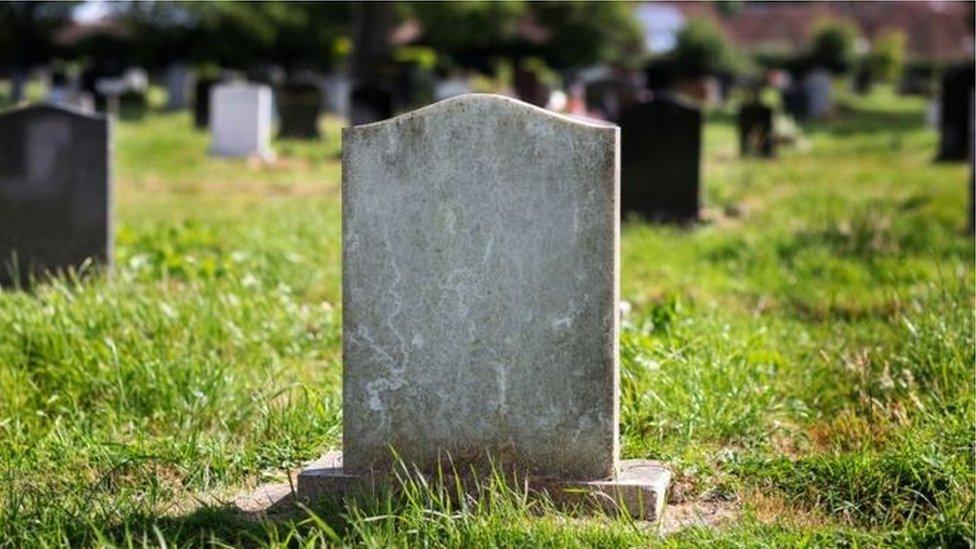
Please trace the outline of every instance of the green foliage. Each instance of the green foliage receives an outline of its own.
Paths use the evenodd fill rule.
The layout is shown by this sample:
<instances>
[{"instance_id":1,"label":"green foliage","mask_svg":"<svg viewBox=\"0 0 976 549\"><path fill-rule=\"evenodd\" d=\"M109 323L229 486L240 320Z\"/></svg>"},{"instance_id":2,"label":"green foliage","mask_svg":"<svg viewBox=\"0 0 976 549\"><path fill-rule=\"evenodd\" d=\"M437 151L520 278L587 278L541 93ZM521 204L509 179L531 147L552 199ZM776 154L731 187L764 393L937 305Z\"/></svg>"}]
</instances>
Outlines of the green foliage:
<instances>
[{"instance_id":1,"label":"green foliage","mask_svg":"<svg viewBox=\"0 0 976 549\"><path fill-rule=\"evenodd\" d=\"M0 64L25 69L35 64L47 61L59 52L52 39L55 31L70 20L71 12L78 2L18 1L0 2Z\"/></svg>"},{"instance_id":2,"label":"green foliage","mask_svg":"<svg viewBox=\"0 0 976 549\"><path fill-rule=\"evenodd\" d=\"M702 19L692 19L678 33L675 47L671 55L680 72L690 75L712 74L731 71L737 68L738 60L732 46L718 28L708 20Z\"/></svg>"},{"instance_id":3,"label":"green foliage","mask_svg":"<svg viewBox=\"0 0 976 549\"><path fill-rule=\"evenodd\" d=\"M859 34L857 26L849 21L839 20L823 20L816 24L808 47L807 58L810 67L822 67L837 72L843 72L849 69L853 62L855 54L855 43Z\"/></svg>"},{"instance_id":4,"label":"green foliage","mask_svg":"<svg viewBox=\"0 0 976 549\"><path fill-rule=\"evenodd\" d=\"M871 51L868 55L866 61L868 69L873 77L878 80L888 82L893 82L900 76L904 65L907 40L906 34L898 29L888 29L877 36L873 42Z\"/></svg>"},{"instance_id":5,"label":"green foliage","mask_svg":"<svg viewBox=\"0 0 976 549\"><path fill-rule=\"evenodd\" d=\"M628 64L638 62L643 52L643 40L638 23L634 17L631 4L623 2L571 2L542 2L532 3L533 20L549 31L550 36L539 53L552 66L558 68L578 67L601 63L615 63Z\"/></svg>"}]
</instances>

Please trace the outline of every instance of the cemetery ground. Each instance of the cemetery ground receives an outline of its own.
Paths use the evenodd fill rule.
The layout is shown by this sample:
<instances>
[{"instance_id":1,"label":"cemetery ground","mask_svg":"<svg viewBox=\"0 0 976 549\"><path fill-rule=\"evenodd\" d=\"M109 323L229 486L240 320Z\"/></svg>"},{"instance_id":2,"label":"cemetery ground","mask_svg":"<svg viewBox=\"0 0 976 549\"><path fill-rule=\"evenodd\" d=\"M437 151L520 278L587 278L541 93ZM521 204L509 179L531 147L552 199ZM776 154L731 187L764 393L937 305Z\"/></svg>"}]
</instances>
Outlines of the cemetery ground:
<instances>
[{"instance_id":1,"label":"cemetery ground","mask_svg":"<svg viewBox=\"0 0 976 549\"><path fill-rule=\"evenodd\" d=\"M116 273L110 281L59 281L28 292L0 293L0 543L13 546L67 544L316 544L520 546L691 544L756 545L833 544L966 545L974 540L974 242L965 230L967 165L933 163L937 136L923 125L924 102L879 92L866 99L846 98L835 120L804 126L806 144L784 149L777 160L739 159L733 116L714 112L707 119L703 173L707 222L692 230L626 221L622 225L621 296L628 303L621 334L621 432L623 457L661 459L675 470L667 532L613 517L570 517L497 485L476 503L459 504L435 488L413 483L400 498L387 497L316 508L274 520L244 515L225 502L263 482L286 482L287 472L341 443L340 178L338 123L328 119L323 143L276 141L276 164L210 159L207 134L193 130L188 114L155 114L139 122L121 122L116 133ZM676 525L673 514L710 520Z\"/></svg>"}]
</instances>

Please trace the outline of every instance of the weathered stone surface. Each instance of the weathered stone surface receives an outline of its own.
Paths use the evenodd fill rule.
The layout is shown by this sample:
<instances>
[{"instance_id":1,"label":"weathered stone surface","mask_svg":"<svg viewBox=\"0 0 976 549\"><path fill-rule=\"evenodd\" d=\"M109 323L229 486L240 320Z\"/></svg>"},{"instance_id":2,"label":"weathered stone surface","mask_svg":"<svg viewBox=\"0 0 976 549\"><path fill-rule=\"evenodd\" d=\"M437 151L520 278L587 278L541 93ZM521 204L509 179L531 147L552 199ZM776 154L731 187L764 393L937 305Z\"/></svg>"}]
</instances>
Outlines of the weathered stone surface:
<instances>
[{"instance_id":1,"label":"weathered stone surface","mask_svg":"<svg viewBox=\"0 0 976 549\"><path fill-rule=\"evenodd\" d=\"M622 139L622 173L621 198L622 210L627 213L634 213L652 221L685 222L698 220L700 208L700 176L702 117L700 110L666 94L660 94L652 100L623 109L619 121Z\"/></svg>"},{"instance_id":2,"label":"weathered stone surface","mask_svg":"<svg viewBox=\"0 0 976 549\"><path fill-rule=\"evenodd\" d=\"M563 480L533 476L523 479L531 495L546 495L558 507L580 507L591 510L601 510L612 514L619 513L639 520L656 521L660 519L665 507L672 474L668 468L657 462L646 460L621 460L614 476L606 479L586 480ZM298 476L296 489L297 501L303 503L332 499L343 499L367 494L381 487L383 481L389 487L389 479L363 474L350 474L344 466L342 452L332 451L306 466ZM267 493L254 494L251 499L267 499ZM453 487L456 479L449 478L445 481ZM449 468L446 474L452 474ZM393 489L397 487L394 480Z\"/></svg>"},{"instance_id":3,"label":"weathered stone surface","mask_svg":"<svg viewBox=\"0 0 976 549\"><path fill-rule=\"evenodd\" d=\"M211 152L216 156L239 157L255 156L264 157L271 156L270 142L272 122L272 95L270 87L266 85L257 85L241 83L219 84L211 92L210 123L213 138Z\"/></svg>"},{"instance_id":4,"label":"weathered stone surface","mask_svg":"<svg viewBox=\"0 0 976 549\"><path fill-rule=\"evenodd\" d=\"M617 446L618 128L575 120L500 96L466 94L382 123L343 130L344 467L351 475L390 465L391 447L406 461L425 468L450 454L455 463L481 459L487 455L542 476L582 480L608 478L615 473Z\"/></svg>"},{"instance_id":5,"label":"weathered stone surface","mask_svg":"<svg viewBox=\"0 0 976 549\"><path fill-rule=\"evenodd\" d=\"M110 141L110 124L106 117L52 105L38 105L0 113L0 285L29 282L31 277L77 268L90 259L102 264L109 264L112 256Z\"/></svg>"}]
</instances>

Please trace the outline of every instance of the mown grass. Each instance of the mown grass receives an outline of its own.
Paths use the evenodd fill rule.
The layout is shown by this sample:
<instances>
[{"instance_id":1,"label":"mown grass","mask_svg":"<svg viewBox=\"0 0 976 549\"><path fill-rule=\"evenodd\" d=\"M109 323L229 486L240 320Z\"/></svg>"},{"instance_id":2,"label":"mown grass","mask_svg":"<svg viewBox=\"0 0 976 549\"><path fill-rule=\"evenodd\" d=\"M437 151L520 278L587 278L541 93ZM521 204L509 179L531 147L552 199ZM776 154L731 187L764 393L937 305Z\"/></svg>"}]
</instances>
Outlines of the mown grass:
<instances>
[{"instance_id":1,"label":"mown grass","mask_svg":"<svg viewBox=\"0 0 976 549\"><path fill-rule=\"evenodd\" d=\"M401 496L322 507L289 522L251 521L212 500L269 479L340 444L339 151L337 121L326 120L326 139L319 143L275 143L281 158L273 166L208 158L207 139L184 114L155 114L140 123L122 123L117 132L117 269L112 279L64 280L40 286L34 293L0 293L0 543L7 545L163 544L440 546L721 545L967 545L974 540L973 240L964 232L966 166L931 163L937 137L922 125L922 102L881 94L848 101L837 119L804 127L807 146L784 150L777 161L739 160L728 116L712 116L707 126L704 170L709 222L693 230L624 223L622 244L622 297L633 305L622 330L622 431L624 456L664 459L676 470L675 501L728 502L741 512L717 528L691 527L667 536L616 518L572 519L501 485L490 488L483 499L462 505L423 485Z\"/></svg>"}]
</instances>

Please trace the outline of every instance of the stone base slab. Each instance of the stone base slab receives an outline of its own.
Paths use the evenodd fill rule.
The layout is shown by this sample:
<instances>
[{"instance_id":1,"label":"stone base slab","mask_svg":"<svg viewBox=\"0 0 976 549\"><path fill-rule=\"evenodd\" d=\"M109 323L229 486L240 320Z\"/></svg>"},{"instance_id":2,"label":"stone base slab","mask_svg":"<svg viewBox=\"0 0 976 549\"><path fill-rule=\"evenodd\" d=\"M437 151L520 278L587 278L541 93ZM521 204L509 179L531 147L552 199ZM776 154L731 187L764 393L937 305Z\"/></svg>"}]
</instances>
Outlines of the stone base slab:
<instances>
[{"instance_id":1,"label":"stone base slab","mask_svg":"<svg viewBox=\"0 0 976 549\"><path fill-rule=\"evenodd\" d=\"M672 475L669 469L658 462L646 460L621 460L617 476L611 479L593 480L528 479L530 492L547 494L556 505L563 507L576 507L598 509L611 513L619 512L638 520L656 521L662 516ZM375 477L343 473L342 452L334 451L311 463L299 473L296 491L298 499L305 502L338 497L347 497L375 485Z\"/></svg>"}]
</instances>

